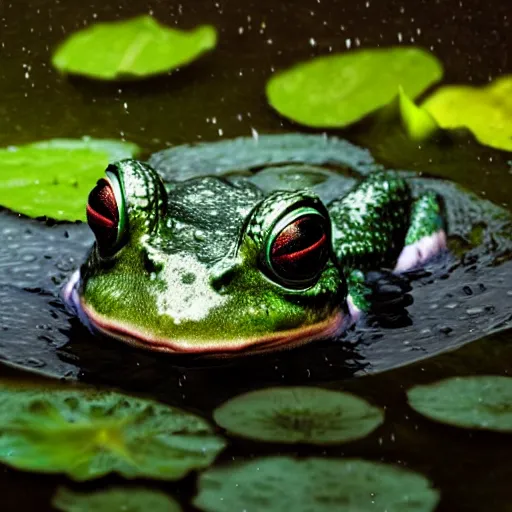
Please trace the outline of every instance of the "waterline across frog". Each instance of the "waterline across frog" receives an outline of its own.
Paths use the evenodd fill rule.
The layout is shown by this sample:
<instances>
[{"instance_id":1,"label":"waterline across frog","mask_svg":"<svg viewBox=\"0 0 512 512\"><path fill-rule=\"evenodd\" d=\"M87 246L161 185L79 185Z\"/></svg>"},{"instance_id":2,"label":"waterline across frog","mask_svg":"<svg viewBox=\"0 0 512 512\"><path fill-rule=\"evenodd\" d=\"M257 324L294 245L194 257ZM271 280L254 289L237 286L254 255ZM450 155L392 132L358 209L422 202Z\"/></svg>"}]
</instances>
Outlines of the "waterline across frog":
<instances>
[{"instance_id":1,"label":"waterline across frog","mask_svg":"<svg viewBox=\"0 0 512 512\"><path fill-rule=\"evenodd\" d=\"M372 306L365 284L365 272L385 268L402 271L422 263L445 247L446 241L440 202L434 194L428 192L415 198L406 180L392 172L376 172L337 199L325 204L310 189L265 191L242 177L230 179L213 176L198 176L184 181L164 183L151 165L133 160L124 160L108 166L106 175L89 195L88 221L97 238L85 262L64 288L63 295L67 304L91 329L147 349L170 352L219 354L257 352L294 346L316 339L328 338L340 332Z\"/></svg>"}]
</instances>

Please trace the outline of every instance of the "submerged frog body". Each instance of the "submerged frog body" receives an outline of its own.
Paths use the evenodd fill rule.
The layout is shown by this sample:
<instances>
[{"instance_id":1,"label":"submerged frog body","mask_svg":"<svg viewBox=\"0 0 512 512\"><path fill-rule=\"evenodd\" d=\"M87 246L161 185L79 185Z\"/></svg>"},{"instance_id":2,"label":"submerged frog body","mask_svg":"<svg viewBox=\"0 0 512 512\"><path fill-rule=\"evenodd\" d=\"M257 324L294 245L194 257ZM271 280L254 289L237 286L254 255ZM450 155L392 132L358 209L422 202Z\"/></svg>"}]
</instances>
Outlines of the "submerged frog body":
<instances>
[{"instance_id":1,"label":"submerged frog body","mask_svg":"<svg viewBox=\"0 0 512 512\"><path fill-rule=\"evenodd\" d=\"M194 176L182 181L162 180L157 171L148 164L133 160L124 160L111 165L90 195L87 210L89 224L97 239L85 262L64 288L65 301L91 329L145 348L161 351L218 354L256 352L292 346L335 335L357 320L361 313L371 310L373 297L366 280L369 271L383 269L400 272L422 264L447 246L441 199L432 191L414 192L407 179L396 173L377 171L334 198L324 201L310 188L260 187L254 179L243 177Z\"/></svg>"}]
</instances>

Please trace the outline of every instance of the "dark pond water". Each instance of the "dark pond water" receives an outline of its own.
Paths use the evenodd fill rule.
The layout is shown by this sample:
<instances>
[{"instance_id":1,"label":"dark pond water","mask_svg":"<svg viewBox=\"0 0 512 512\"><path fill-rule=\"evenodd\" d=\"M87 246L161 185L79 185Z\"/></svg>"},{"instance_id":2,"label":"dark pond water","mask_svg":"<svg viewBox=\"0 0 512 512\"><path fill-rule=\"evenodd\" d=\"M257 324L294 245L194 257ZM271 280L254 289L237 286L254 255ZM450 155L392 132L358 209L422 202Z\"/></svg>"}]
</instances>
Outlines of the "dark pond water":
<instances>
[{"instance_id":1,"label":"dark pond water","mask_svg":"<svg viewBox=\"0 0 512 512\"><path fill-rule=\"evenodd\" d=\"M272 71L308 57L358 47L415 43L432 50L444 62L447 82L483 83L511 70L512 12L507 1L459 0L397 2L385 0L354 1L304 0L298 2L198 0L191 2L122 0L118 1L22 0L0 2L0 146L54 137L91 135L97 137L125 138L141 145L149 153L170 145L259 133L291 131L298 129L277 117L266 105L263 93L265 81ZM269 382L315 384L352 391L386 408L386 424L366 439L320 453L354 456L400 464L426 474L443 493L439 511L509 511L512 446L509 436L470 432L437 425L418 416L407 407L404 392L409 386L455 375L491 374L508 375L512 370L510 331L479 340L453 352L380 374L345 380L353 371L344 361L334 361L326 376L323 367L313 362L296 366L289 363L290 354L281 354L279 364L265 370ZM208 22L220 28L219 49L196 64L172 76L155 79L139 84L98 84L76 79L66 80L56 74L49 63L50 51L64 36L96 20L112 20L150 11L161 21L184 28ZM476 145L468 139L447 151L424 150L387 131L368 133L364 123L347 133L339 134L368 147L380 161L394 167L422 171L450 178L508 209L512 186L506 155ZM223 400L255 385L231 370L229 379L215 369L216 386L211 386L211 375L181 369L172 372L173 382L159 377L158 367L128 387L189 408L207 416ZM2 467L0 471L0 510L51 510L49 499L62 478L21 473ZM319 454L319 450L269 447L235 440L221 458L228 460L273 453ZM187 503L195 488L192 476L177 484L161 484ZM109 363L103 366L102 382L122 386L126 379L115 372L115 352ZM24 378L23 373L0 366L0 375ZM121 479L111 478L84 487L92 489ZM0 308L7 308L11 298L0 295ZM81 357L102 357L86 347ZM76 375L87 381L95 381L95 375ZM80 338L71 342L80 347Z\"/></svg>"}]
</instances>

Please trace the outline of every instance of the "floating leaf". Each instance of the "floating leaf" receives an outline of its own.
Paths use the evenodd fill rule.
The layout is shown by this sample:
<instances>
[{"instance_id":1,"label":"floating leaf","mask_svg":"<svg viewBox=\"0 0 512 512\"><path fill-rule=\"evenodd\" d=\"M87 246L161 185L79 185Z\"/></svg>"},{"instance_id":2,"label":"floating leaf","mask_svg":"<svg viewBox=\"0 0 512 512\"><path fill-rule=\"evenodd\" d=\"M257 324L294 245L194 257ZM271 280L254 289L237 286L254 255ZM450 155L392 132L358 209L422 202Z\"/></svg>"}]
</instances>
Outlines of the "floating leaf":
<instances>
[{"instance_id":1,"label":"floating leaf","mask_svg":"<svg viewBox=\"0 0 512 512\"><path fill-rule=\"evenodd\" d=\"M181 512L181 506L166 494L160 491L134 487L129 488L117 487L95 492L75 492L66 488L60 487L52 500L53 507L62 512L176 512Z\"/></svg>"},{"instance_id":2,"label":"floating leaf","mask_svg":"<svg viewBox=\"0 0 512 512\"><path fill-rule=\"evenodd\" d=\"M407 95L401 86L399 88L399 109L403 127L408 135L412 140L421 141L427 139L440 129L439 128L436 122L426 109L418 107Z\"/></svg>"},{"instance_id":3,"label":"floating leaf","mask_svg":"<svg viewBox=\"0 0 512 512\"><path fill-rule=\"evenodd\" d=\"M281 387L254 391L239 396L226 402L214 411L214 418L217 424L236 435L258 440L287 443L333 444L363 438L379 426L384 420L383 412L378 408L351 394L312 387Z\"/></svg>"},{"instance_id":4,"label":"floating leaf","mask_svg":"<svg viewBox=\"0 0 512 512\"><path fill-rule=\"evenodd\" d=\"M351 124L372 112L388 104L396 95L397 88L401 85L409 98L415 98L442 77L442 66L434 56L419 48L396 47L383 49L359 50L321 57L297 65L286 71L274 75L269 81L266 88L267 98L271 106L284 116L303 125L315 127L343 127Z\"/></svg>"},{"instance_id":5,"label":"floating leaf","mask_svg":"<svg viewBox=\"0 0 512 512\"><path fill-rule=\"evenodd\" d=\"M499 376L472 376L451 378L428 385L414 387L408 391L408 398L410 406L421 414L436 421L460 427L507 432L512 432L512 378Z\"/></svg>"},{"instance_id":6,"label":"floating leaf","mask_svg":"<svg viewBox=\"0 0 512 512\"><path fill-rule=\"evenodd\" d=\"M216 46L217 34L214 27L205 25L189 31L183 31L162 26L150 16L144 15L132 19L106 23L97 23L74 34L57 49L52 59L53 65L61 72L83 75L92 78L107 80L122 78L142 78L163 73L189 63Z\"/></svg>"},{"instance_id":7,"label":"floating leaf","mask_svg":"<svg viewBox=\"0 0 512 512\"><path fill-rule=\"evenodd\" d=\"M374 512L378 511L395 512L429 512L435 509L440 496L425 477L401 468L363 460L314 458L298 460L287 457L270 457L257 459L245 463L211 468L201 475L199 481L199 492L194 501L194 505L207 512L228 512L245 510L253 512Z\"/></svg>"},{"instance_id":8,"label":"floating leaf","mask_svg":"<svg viewBox=\"0 0 512 512\"><path fill-rule=\"evenodd\" d=\"M82 390L57 390L39 391L15 388L2 384L0 388L0 461L20 469L51 473L62 472L79 481L97 478L114 471L128 478L145 477L174 480L182 477L192 470L208 466L225 444L223 440L213 434L209 425L201 418L178 409L152 401L128 396L113 392L94 392Z\"/></svg>"},{"instance_id":9,"label":"floating leaf","mask_svg":"<svg viewBox=\"0 0 512 512\"><path fill-rule=\"evenodd\" d=\"M56 139L0 149L0 187L3 191L0 201L1 205L23 214L34 217L45 216L60 220L85 220L85 210L88 194L102 175L109 162L138 155L140 148L132 143L106 139L94 139L85 137L81 139Z\"/></svg>"},{"instance_id":10,"label":"floating leaf","mask_svg":"<svg viewBox=\"0 0 512 512\"><path fill-rule=\"evenodd\" d=\"M445 86L440 88L424 101L422 107L427 110L442 128L468 128L480 143L503 150L512 151L512 75L499 78L493 83L483 87L459 86Z\"/></svg>"}]
</instances>

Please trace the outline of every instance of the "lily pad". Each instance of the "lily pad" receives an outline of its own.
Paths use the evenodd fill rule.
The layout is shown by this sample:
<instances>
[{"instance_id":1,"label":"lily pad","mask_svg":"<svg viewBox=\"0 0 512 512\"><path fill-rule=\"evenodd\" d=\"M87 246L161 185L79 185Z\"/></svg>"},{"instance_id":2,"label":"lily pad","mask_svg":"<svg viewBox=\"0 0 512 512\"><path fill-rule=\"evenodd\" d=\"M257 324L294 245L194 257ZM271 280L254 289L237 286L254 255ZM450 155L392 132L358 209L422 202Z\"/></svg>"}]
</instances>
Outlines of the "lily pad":
<instances>
[{"instance_id":1,"label":"lily pad","mask_svg":"<svg viewBox=\"0 0 512 512\"><path fill-rule=\"evenodd\" d=\"M384 422L384 414L380 409L351 394L314 387L281 387L254 391L239 396L226 402L214 411L214 419L218 425L239 436L264 441L288 443L333 444L346 442L365 437Z\"/></svg>"},{"instance_id":2,"label":"lily pad","mask_svg":"<svg viewBox=\"0 0 512 512\"><path fill-rule=\"evenodd\" d=\"M52 500L53 507L62 512L145 512L149 511L154 512L179 512L182 510L179 504L166 494L160 491L143 488L130 488L116 487L94 492L76 492L61 486Z\"/></svg>"},{"instance_id":3,"label":"lily pad","mask_svg":"<svg viewBox=\"0 0 512 512\"><path fill-rule=\"evenodd\" d=\"M127 20L95 24L72 35L57 49L52 58L53 65L61 72L82 75L95 79L110 80L126 78L142 78L166 72L189 63L216 46L217 36L215 28L207 25L201 26L189 31L184 31L163 26L150 16L144 15Z\"/></svg>"},{"instance_id":4,"label":"lily pad","mask_svg":"<svg viewBox=\"0 0 512 512\"><path fill-rule=\"evenodd\" d=\"M144 477L173 480L181 478L192 470L208 466L225 446L225 442L213 433L207 422L201 418L178 409L149 400L127 396L119 393L61 389L36 390L13 387L2 382L0 389L0 461L20 469L49 473L61 472L78 481L94 479L115 471L127 478Z\"/></svg>"},{"instance_id":5,"label":"lily pad","mask_svg":"<svg viewBox=\"0 0 512 512\"><path fill-rule=\"evenodd\" d=\"M443 72L441 63L431 54L419 48L411 47L395 47L382 49L360 50L320 57L297 65L288 70L274 75L267 84L266 93L270 105L282 115L298 123L308 126L322 128L344 127L361 119L370 113L386 105L395 97L400 85L410 98L415 98L423 92L431 85L441 79Z\"/></svg>"},{"instance_id":6,"label":"lily pad","mask_svg":"<svg viewBox=\"0 0 512 512\"><path fill-rule=\"evenodd\" d=\"M439 500L439 494L422 475L390 465L355 459L341 459L311 458L299 460L288 457L269 457L238 464L211 468L201 475L199 481L199 492L193 502L196 507L208 512L231 512L237 510L247 510L253 512L373 512L377 511L396 512L429 512L434 510Z\"/></svg>"},{"instance_id":7,"label":"lily pad","mask_svg":"<svg viewBox=\"0 0 512 512\"><path fill-rule=\"evenodd\" d=\"M468 128L481 144L508 151L512 151L512 74L499 78L494 82L483 87L461 86L445 86L438 89L423 103L422 107L427 110L442 128Z\"/></svg>"},{"instance_id":8,"label":"lily pad","mask_svg":"<svg viewBox=\"0 0 512 512\"><path fill-rule=\"evenodd\" d=\"M408 135L412 140L419 141L427 139L439 130L439 126L434 119L426 109L417 106L411 98L410 99L400 85L398 99L400 115L404 129Z\"/></svg>"},{"instance_id":9,"label":"lily pad","mask_svg":"<svg viewBox=\"0 0 512 512\"><path fill-rule=\"evenodd\" d=\"M472 376L451 378L428 385L414 387L407 392L410 406L419 413L433 420L458 427L506 432L512 432L512 378L500 376Z\"/></svg>"},{"instance_id":10,"label":"lily pad","mask_svg":"<svg viewBox=\"0 0 512 512\"><path fill-rule=\"evenodd\" d=\"M0 149L0 166L2 170L0 177L0 187L4 192L0 200L0 205L31 217L45 216L59 220L85 220L85 210L88 194L102 175L109 162L138 155L141 150L136 144L114 140L85 138L79 139L56 139L32 143L17 147L13 146Z\"/></svg>"}]
</instances>

